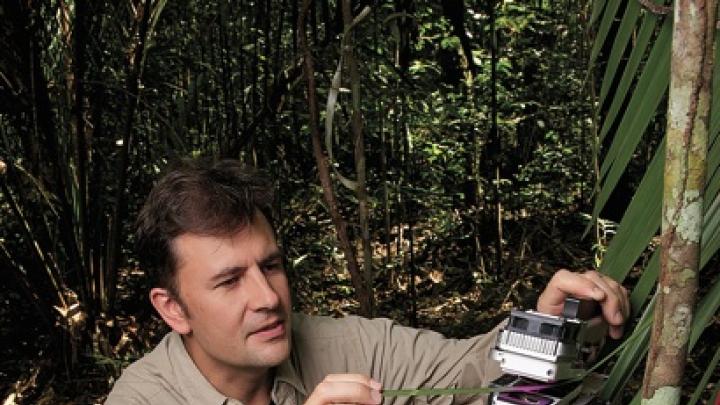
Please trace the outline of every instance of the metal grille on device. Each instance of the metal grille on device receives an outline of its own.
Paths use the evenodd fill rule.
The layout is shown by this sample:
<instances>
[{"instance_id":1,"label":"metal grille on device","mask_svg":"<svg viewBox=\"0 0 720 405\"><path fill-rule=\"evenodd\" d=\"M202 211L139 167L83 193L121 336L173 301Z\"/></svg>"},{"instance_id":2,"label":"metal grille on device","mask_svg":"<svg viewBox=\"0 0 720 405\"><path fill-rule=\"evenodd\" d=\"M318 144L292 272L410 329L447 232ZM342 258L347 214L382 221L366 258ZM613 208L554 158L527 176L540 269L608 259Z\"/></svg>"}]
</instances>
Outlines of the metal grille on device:
<instances>
[{"instance_id":1,"label":"metal grille on device","mask_svg":"<svg viewBox=\"0 0 720 405\"><path fill-rule=\"evenodd\" d=\"M502 344L514 347L520 349L552 356L557 352L558 341L556 340L545 339L540 337L530 336L521 333L509 331L508 333L503 334Z\"/></svg>"}]
</instances>

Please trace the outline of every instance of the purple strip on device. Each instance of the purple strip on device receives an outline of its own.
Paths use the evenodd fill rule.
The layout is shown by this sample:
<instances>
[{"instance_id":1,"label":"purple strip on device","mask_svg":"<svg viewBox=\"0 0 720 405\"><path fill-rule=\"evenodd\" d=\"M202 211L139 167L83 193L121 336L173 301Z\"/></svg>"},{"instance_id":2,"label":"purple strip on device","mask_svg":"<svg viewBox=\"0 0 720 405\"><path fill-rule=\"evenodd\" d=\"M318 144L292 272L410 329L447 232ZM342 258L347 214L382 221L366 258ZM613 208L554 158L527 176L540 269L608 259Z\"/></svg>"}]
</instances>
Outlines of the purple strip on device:
<instances>
[{"instance_id":1,"label":"purple strip on device","mask_svg":"<svg viewBox=\"0 0 720 405\"><path fill-rule=\"evenodd\" d=\"M536 394L528 393L507 392L503 392L498 394L498 399L504 401L508 403L519 405L552 405L553 400Z\"/></svg>"}]
</instances>

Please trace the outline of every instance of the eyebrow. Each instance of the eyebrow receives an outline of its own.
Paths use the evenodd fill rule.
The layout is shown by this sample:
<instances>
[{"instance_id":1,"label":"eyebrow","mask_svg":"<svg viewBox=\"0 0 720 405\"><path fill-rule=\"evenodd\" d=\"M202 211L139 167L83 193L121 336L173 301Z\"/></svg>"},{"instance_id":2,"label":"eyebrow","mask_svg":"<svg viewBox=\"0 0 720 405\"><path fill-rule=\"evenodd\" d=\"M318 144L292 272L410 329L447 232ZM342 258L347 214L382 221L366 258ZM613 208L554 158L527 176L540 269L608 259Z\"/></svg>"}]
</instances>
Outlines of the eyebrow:
<instances>
[{"instance_id":1,"label":"eyebrow","mask_svg":"<svg viewBox=\"0 0 720 405\"><path fill-rule=\"evenodd\" d=\"M277 260L278 260L282 259L284 255L282 251L278 249L272 253L262 260L260 262L261 265L267 265Z\"/></svg>"},{"instance_id":2,"label":"eyebrow","mask_svg":"<svg viewBox=\"0 0 720 405\"><path fill-rule=\"evenodd\" d=\"M248 267L238 266L232 266L224 268L219 272L211 277L210 281L213 285L218 282L222 279L226 277L240 273L246 270ZM270 264L275 261L283 258L283 252L278 249L268 255L259 262L259 266L266 266Z\"/></svg>"}]
</instances>

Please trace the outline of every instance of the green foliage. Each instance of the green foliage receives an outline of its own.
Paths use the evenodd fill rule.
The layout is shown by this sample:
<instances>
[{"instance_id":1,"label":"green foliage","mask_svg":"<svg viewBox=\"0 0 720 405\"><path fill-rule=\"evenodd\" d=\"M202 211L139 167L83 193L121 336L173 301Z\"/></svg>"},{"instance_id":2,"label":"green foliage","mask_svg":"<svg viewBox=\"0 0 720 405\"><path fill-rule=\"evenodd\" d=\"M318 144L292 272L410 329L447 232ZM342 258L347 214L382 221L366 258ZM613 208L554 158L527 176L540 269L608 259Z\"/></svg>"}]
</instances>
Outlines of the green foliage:
<instances>
[{"instance_id":1,"label":"green foliage","mask_svg":"<svg viewBox=\"0 0 720 405\"><path fill-rule=\"evenodd\" d=\"M513 187L516 191L515 197L518 198L516 209L534 209L538 212L550 212L570 206L581 198L582 185L586 175L579 173L576 169L583 167L585 163L580 149L581 145L575 143L565 144L559 134L550 130L545 136L544 140L533 153L532 159L526 166L522 166L514 179L520 187ZM563 189L567 191L563 193L556 192Z\"/></svg>"},{"instance_id":2,"label":"green foliage","mask_svg":"<svg viewBox=\"0 0 720 405\"><path fill-rule=\"evenodd\" d=\"M660 227L664 150L663 127L649 125L664 114L669 75L671 18L658 16L648 12L640 13L635 2L608 1L596 3L598 25L591 60L595 62L595 69L604 70L599 101L601 128L598 141L604 144L600 174L600 186L592 216L597 218L620 182L648 150L653 157L643 169L642 179L603 258L600 270L618 280L624 280L630 275L637 280L637 271L641 272L631 297L635 314L649 300L659 272L659 258L655 238ZM720 282L708 266L713 266L718 247L713 236L717 234L718 212L708 207L716 207L719 197L716 186L720 182L717 159L709 159L705 203L706 209L701 250L701 267L706 268L701 274L701 298L697 307L692 329L691 349L706 328L711 325L709 314L715 313L720 305ZM642 334L642 338L624 350L611 372L603 394L604 399L621 398L623 389L630 381L646 353L649 340L650 305L636 326L633 335ZM716 123L720 115L720 103L716 103L719 94L715 86L711 120ZM716 145L719 128L711 124L709 145ZM632 33L637 39L630 46L628 39ZM613 24L618 24L612 35L609 29ZM695 391L705 389L699 385L690 389ZM628 58L618 64L621 56Z\"/></svg>"},{"instance_id":3,"label":"green foliage","mask_svg":"<svg viewBox=\"0 0 720 405\"><path fill-rule=\"evenodd\" d=\"M132 221L150 186L169 161L180 157L210 155L238 158L267 170L277 182L279 230L296 293L296 309L337 315L357 310L343 255L338 250L317 180L308 128L307 102L296 36L298 3L281 1L72 1L11 2L0 10L0 18L8 24L1 34L0 159L9 165L0 199L0 268L10 270L2 285L19 309L13 320L39 317L43 323L22 335L60 336L55 365L91 363L105 374L116 373L121 362L138 355L161 335L145 298L146 281L132 254ZM440 298L455 303L459 319L490 321L507 301L503 291L496 306L468 295L472 289L501 290L486 271L495 259L491 241L493 169L499 163L505 237L502 246L508 273L542 277L537 268L590 262L586 258L571 259L564 252L592 242L577 242L576 210L586 205L593 180L589 101L584 80L588 50L582 25L586 12L583 2L500 2L495 9L498 59L496 84L491 80L491 27L488 5L464 3L461 20L440 2L421 1L405 6L399 2L378 3L352 33L360 71L376 285L381 315L390 315L409 323L414 317L410 303L429 295L428 307L441 306ZM319 101L326 100L341 49L337 1L314 2L307 29L315 59ZM334 159L340 172L354 166L347 108L338 107L335 114ZM355 195L339 190L340 210L349 221L352 240L358 239ZM497 88L499 150L490 150L491 86ZM340 90L339 106L350 105L350 93ZM506 293L519 304L531 294ZM557 242L548 248L545 234Z\"/></svg>"}]
</instances>

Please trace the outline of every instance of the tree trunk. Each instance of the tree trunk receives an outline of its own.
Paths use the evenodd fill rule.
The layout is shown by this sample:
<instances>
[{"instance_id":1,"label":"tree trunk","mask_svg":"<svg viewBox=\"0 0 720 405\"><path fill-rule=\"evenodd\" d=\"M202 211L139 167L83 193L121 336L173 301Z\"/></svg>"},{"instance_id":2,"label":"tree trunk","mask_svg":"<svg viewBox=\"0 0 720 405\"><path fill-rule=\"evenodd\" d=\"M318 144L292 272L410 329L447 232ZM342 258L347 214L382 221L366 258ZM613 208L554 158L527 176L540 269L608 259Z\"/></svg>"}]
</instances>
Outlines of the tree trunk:
<instances>
[{"instance_id":1,"label":"tree trunk","mask_svg":"<svg viewBox=\"0 0 720 405\"><path fill-rule=\"evenodd\" d=\"M490 169L487 180L492 184L492 203L494 208L496 229L495 230L495 275L502 278L502 232L503 228L502 213L502 205L500 193L500 174L502 146L498 125L498 97L497 93L498 81L497 74L498 54L498 33L496 27L496 12L497 2L493 0L490 4L491 44L491 131L489 145L487 146L489 157L487 160L490 165Z\"/></svg>"},{"instance_id":2,"label":"tree trunk","mask_svg":"<svg viewBox=\"0 0 720 405\"><path fill-rule=\"evenodd\" d=\"M87 283L93 283L95 287L85 286L89 289L85 295L91 298L91 289L100 290L99 280L90 264L90 244L88 219L89 203L87 190L88 178L87 174L90 161L88 134L85 122L85 78L86 60L85 56L88 8L85 0L75 1L75 15L72 33L72 48L73 56L71 65L74 78L68 90L71 94L73 114L71 120L76 138L76 178L78 190L77 229L77 237L82 258L81 268ZM87 302L86 305L93 310L99 308L97 297L92 297L93 303Z\"/></svg>"},{"instance_id":3,"label":"tree trunk","mask_svg":"<svg viewBox=\"0 0 720 405\"><path fill-rule=\"evenodd\" d=\"M117 289L117 277L121 260L121 241L123 222L127 213L126 201L127 193L125 189L127 185L129 167L133 145L133 124L140 99L143 65L143 56L146 44L149 19L152 9L152 0L147 0L136 8L135 20L137 36L130 38L135 38L127 65L126 87L127 93L127 112L124 118L122 137L123 141L116 173L118 177L116 193L108 245L108 260L104 285L107 285L107 295L103 301L103 310L107 313L112 312Z\"/></svg>"},{"instance_id":4,"label":"tree trunk","mask_svg":"<svg viewBox=\"0 0 720 405\"><path fill-rule=\"evenodd\" d=\"M323 190L323 196L335 227L340 246L344 253L348 266L348 270L360 304L360 315L370 315L371 309L369 293L365 288L358 266L356 255L347 234L347 225L338 210L330 177L327 158L322 149L317 119L319 115L318 111L313 61L306 35L305 24L305 19L310 7L310 0L304 0L298 19L298 35L303 56L307 86L307 92L309 115L309 125L311 134L313 150L317 165L318 174Z\"/></svg>"},{"instance_id":5,"label":"tree trunk","mask_svg":"<svg viewBox=\"0 0 720 405\"><path fill-rule=\"evenodd\" d=\"M677 404L680 400L682 379L686 360L687 345L693 315L697 285L701 229L703 216L703 192L705 177L710 98L715 22L715 1L677 0L674 6L674 19L668 116L662 220L661 271L651 341L642 394L642 404Z\"/></svg>"},{"instance_id":6,"label":"tree trunk","mask_svg":"<svg viewBox=\"0 0 720 405\"><path fill-rule=\"evenodd\" d=\"M360 80L357 63L354 57L353 46L354 40L350 39L345 41L344 58L350 73L350 80L352 100L352 108L351 125L355 165L357 180L357 186L354 191L358 199L358 213L361 232L363 251L363 280L369 296L370 314L372 314L373 298L373 260L369 224L369 207L366 186L366 162L360 94ZM349 0L343 0L342 6L345 35L352 35L349 29L352 24L353 18Z\"/></svg>"}]
</instances>

